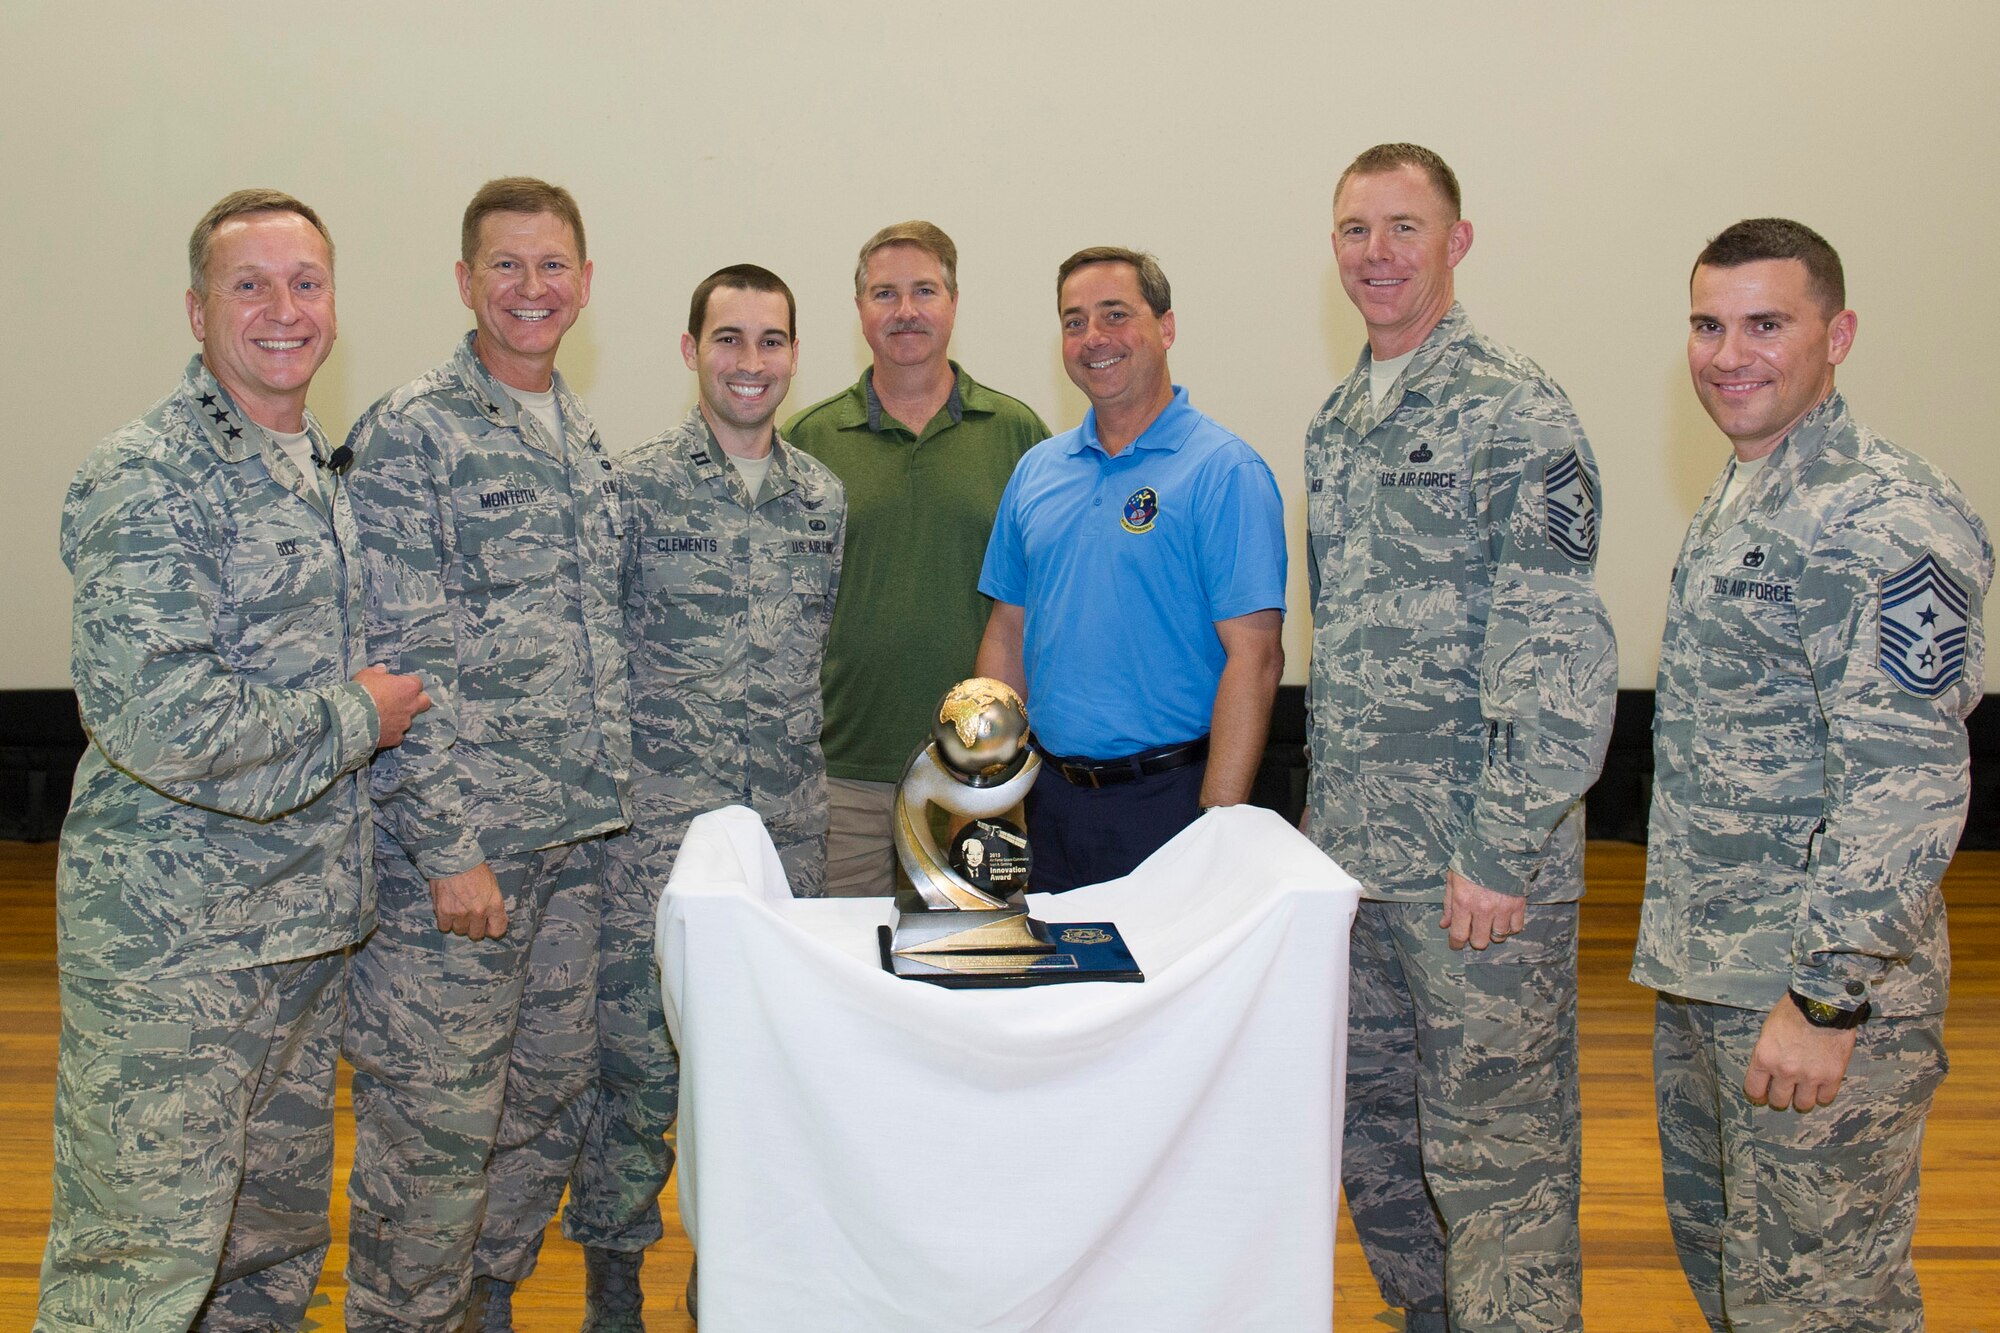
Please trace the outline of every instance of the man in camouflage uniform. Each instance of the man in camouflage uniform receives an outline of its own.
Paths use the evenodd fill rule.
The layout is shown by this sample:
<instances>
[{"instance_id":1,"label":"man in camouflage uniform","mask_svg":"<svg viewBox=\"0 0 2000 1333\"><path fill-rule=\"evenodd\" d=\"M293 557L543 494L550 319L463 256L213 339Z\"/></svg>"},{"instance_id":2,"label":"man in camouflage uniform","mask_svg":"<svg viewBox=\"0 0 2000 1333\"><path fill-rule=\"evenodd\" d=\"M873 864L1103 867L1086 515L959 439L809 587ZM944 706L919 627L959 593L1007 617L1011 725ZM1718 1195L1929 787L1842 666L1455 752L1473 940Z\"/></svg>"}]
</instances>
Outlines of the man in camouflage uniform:
<instances>
[{"instance_id":1,"label":"man in camouflage uniform","mask_svg":"<svg viewBox=\"0 0 2000 1333\"><path fill-rule=\"evenodd\" d=\"M1720 1333L1903 1333L1925 1327L1911 1256L1923 1122L1946 1067L1941 1041L1950 970L1945 905L1939 886L1965 818L1969 779L1965 718L1982 697L1983 599L1994 557L1985 528L1949 478L1854 420L1833 381L1856 333L1838 256L1819 234L1786 219L1740 221L1709 242L1692 271L1689 361L1697 396L1734 446L1732 461L1695 516L1675 569L1659 669L1647 885L1633 979L1656 989L1655 1072L1667 1208L1681 1262L1710 1327Z\"/></svg>"},{"instance_id":2,"label":"man in camouflage uniform","mask_svg":"<svg viewBox=\"0 0 2000 1333\"><path fill-rule=\"evenodd\" d=\"M298 1328L328 1247L335 1075L346 951L373 922L364 766L378 746L396 746L414 714L430 706L419 681L365 663L356 534L345 488L320 464L334 455L304 399L336 336L331 239L311 208L274 190L244 190L223 198L190 237L189 319L201 349L174 392L93 450L71 486L62 516L61 552L74 577L73 678L89 738L63 834L57 881L61 1010L52 1221L42 1271L38 1331Z\"/></svg>"},{"instance_id":3,"label":"man in camouflage uniform","mask_svg":"<svg viewBox=\"0 0 2000 1333\"><path fill-rule=\"evenodd\" d=\"M832 896L888 895L893 888L892 806L909 753L929 735L931 709L950 686L971 673L991 604L976 585L1001 494L1019 458L1050 433L1031 407L973 380L948 354L958 305L956 244L932 222L912 220L883 227L861 247L855 275L855 303L873 359L856 384L794 416L783 431L787 441L826 463L846 488L850 512L845 547L849 594L836 608L824 675L829 803L827 891Z\"/></svg>"},{"instance_id":4,"label":"man in camouflage uniform","mask_svg":"<svg viewBox=\"0 0 2000 1333\"><path fill-rule=\"evenodd\" d=\"M1344 1184L1356 1228L1386 1302L1404 1309L1409 1329L1538 1333L1581 1328L1580 1135L1576 1042L1577 900L1582 896L1582 795L1601 767L1616 697L1616 645L1595 585L1598 478L1590 447L1563 391L1532 362L1478 334L1453 299L1453 271L1473 240L1450 168L1429 149L1392 143L1361 153L1335 188L1333 244L1342 280L1369 333L1356 369L1315 418L1307 437L1309 572L1314 618L1310 696L1308 832L1364 886L1352 941Z\"/></svg>"},{"instance_id":5,"label":"man in camouflage uniform","mask_svg":"<svg viewBox=\"0 0 2000 1333\"><path fill-rule=\"evenodd\" d=\"M755 808L774 840L795 896L824 892L828 801L822 752L820 674L840 571L845 502L842 485L824 465L781 440L772 425L797 367L793 294L775 274L754 265L735 265L713 274L695 289L681 352L699 378L699 401L684 420L620 458L619 486L625 514L624 615L631 661L634 762L632 829L610 841L599 986L600 1083L597 1111L571 1183L564 1233L586 1246L587 1333L641 1330L639 1270L645 1248L663 1234L658 1199L673 1162L664 1136L674 1121L679 1063L665 1027L653 937L659 898L690 819L733 802Z\"/></svg>"},{"instance_id":6,"label":"man in camouflage uniform","mask_svg":"<svg viewBox=\"0 0 2000 1333\"><path fill-rule=\"evenodd\" d=\"M580 1144L596 1076L594 1025L603 836L623 826L630 753L625 656L616 600L620 521L610 464L583 405L553 368L562 337L588 301L591 276L580 215L568 191L524 177L484 185L465 211L457 283L477 327L445 364L376 402L353 427L355 509L363 540L371 644L434 684L437 712L375 770L381 921L354 967L349 1044L357 1131L346 1317L350 1330L449 1328L466 1305L469 1273L480 1281L473 1327L509 1327L512 1285L529 1274Z\"/></svg>"}]
</instances>

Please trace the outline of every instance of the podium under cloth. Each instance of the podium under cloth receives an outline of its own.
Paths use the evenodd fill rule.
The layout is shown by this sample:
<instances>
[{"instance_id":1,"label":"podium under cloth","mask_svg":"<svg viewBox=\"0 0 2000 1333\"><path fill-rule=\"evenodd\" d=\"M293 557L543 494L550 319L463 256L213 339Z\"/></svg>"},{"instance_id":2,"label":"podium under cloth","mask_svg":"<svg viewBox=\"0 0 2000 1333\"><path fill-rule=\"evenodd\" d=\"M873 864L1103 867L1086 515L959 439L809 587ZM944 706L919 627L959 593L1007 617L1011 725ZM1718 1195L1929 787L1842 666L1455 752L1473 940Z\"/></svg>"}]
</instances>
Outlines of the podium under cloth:
<instances>
[{"instance_id":1,"label":"podium under cloth","mask_svg":"<svg viewBox=\"0 0 2000 1333\"><path fill-rule=\"evenodd\" d=\"M661 902L656 930L667 1021L681 1054L679 1194L682 1219L698 1253L703 1333L1102 1330L1326 1329L1331 1323L1350 929L1358 886L1275 813L1249 806L1210 811L1125 878L1027 902L1047 922L1116 921L1147 977L1142 984L1085 983L1013 990L948 990L883 972L876 933L895 913L889 898L793 900L759 817L743 806L712 811L693 821Z\"/></svg>"}]
</instances>

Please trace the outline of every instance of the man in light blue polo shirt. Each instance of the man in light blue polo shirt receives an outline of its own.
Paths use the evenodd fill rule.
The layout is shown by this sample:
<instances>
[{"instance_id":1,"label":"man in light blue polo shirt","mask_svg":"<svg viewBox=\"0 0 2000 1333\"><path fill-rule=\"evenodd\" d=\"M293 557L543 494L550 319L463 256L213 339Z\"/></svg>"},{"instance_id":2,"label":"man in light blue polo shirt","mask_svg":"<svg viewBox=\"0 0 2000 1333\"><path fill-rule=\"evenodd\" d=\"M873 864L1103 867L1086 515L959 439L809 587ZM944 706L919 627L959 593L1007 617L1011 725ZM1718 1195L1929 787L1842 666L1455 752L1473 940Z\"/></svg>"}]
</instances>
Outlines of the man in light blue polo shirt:
<instances>
[{"instance_id":1,"label":"man in light blue polo shirt","mask_svg":"<svg viewBox=\"0 0 2000 1333\"><path fill-rule=\"evenodd\" d=\"M1010 682L1026 699L1038 744L1049 763L1028 802L1033 890L1051 893L1124 875L1208 808L1247 800L1263 749L1272 701L1281 675L1285 556L1281 501L1271 471L1254 449L1194 408L1170 376L1166 354L1176 336L1169 283L1154 257L1120 247L1081 250L1059 266L1058 290L1065 368L1093 405L1080 426L1034 447L1018 465L1002 498L978 586L995 602L980 649L977 671Z\"/></svg>"}]
</instances>

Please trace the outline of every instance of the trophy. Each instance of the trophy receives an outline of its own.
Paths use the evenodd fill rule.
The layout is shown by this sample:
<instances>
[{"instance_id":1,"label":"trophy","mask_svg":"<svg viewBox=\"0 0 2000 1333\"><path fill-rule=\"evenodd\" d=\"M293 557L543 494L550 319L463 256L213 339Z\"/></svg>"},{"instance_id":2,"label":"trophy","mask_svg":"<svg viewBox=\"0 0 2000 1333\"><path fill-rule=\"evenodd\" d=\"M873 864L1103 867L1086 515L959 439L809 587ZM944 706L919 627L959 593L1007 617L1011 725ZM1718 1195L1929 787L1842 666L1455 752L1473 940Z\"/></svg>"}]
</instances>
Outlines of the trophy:
<instances>
[{"instance_id":1,"label":"trophy","mask_svg":"<svg viewBox=\"0 0 2000 1333\"><path fill-rule=\"evenodd\" d=\"M914 752L898 785L892 818L897 864L897 925L881 928L883 966L896 975L954 987L1017 986L1076 980L1144 980L1115 927L1107 923L1048 925L1028 916L1022 898L1028 882L1031 851L1020 806L1040 773L1041 759L1029 746L1027 710L1014 690L1002 681L981 677L961 681L946 692L935 714L931 738Z\"/></svg>"}]
</instances>

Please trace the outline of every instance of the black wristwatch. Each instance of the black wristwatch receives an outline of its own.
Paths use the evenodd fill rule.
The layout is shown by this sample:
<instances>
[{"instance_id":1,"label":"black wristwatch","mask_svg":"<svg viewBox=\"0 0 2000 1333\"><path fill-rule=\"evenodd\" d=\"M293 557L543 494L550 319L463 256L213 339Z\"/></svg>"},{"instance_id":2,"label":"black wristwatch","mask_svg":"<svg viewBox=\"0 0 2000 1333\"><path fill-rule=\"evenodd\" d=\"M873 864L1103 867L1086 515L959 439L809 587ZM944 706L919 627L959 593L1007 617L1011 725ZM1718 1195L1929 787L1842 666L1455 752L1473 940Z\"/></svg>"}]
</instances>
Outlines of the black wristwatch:
<instances>
[{"instance_id":1,"label":"black wristwatch","mask_svg":"<svg viewBox=\"0 0 2000 1333\"><path fill-rule=\"evenodd\" d=\"M1824 1029L1845 1030L1859 1027L1871 1016L1872 1004L1864 1001L1857 1009L1849 1010L1805 997L1793 989L1787 993L1811 1025Z\"/></svg>"}]
</instances>

